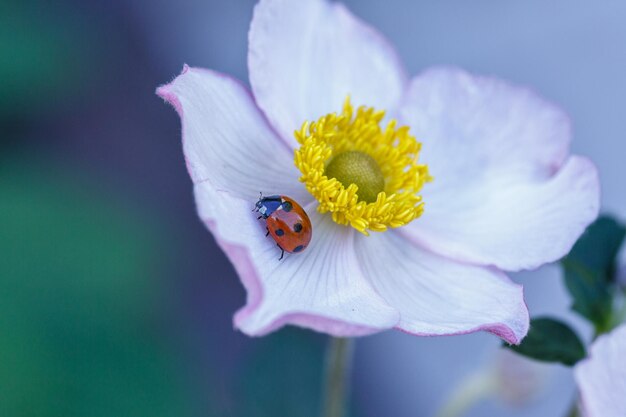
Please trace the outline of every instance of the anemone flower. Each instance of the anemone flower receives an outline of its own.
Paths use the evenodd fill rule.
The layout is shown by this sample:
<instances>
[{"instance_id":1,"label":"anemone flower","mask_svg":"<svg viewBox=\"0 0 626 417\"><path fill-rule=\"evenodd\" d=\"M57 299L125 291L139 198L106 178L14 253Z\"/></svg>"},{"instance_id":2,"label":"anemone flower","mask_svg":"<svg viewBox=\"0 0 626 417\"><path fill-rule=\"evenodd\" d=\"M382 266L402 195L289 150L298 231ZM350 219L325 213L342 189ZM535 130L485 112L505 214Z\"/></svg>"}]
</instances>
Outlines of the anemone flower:
<instances>
[{"instance_id":1,"label":"anemone flower","mask_svg":"<svg viewBox=\"0 0 626 417\"><path fill-rule=\"evenodd\" d=\"M173 82L158 88L157 93L176 108L182 123L183 149L200 216L234 266L247 291L247 304L235 314L234 325L248 335L264 335L288 323L337 336L367 335L392 328L416 335L450 335L486 330L516 344L527 334L529 320L521 286L511 282L504 272L535 268L564 256L598 212L599 190L596 168L585 158L569 155L570 125L565 113L528 90L492 78L475 76L454 68L433 68L409 80L395 51L380 34L353 16L343 5L320 0L262 0L255 8L249 34L248 62L251 90L225 74L186 66ZM260 194L292 197L308 213L312 226L312 241L304 250L279 260L280 251L252 210Z\"/></svg>"},{"instance_id":2,"label":"anemone flower","mask_svg":"<svg viewBox=\"0 0 626 417\"><path fill-rule=\"evenodd\" d=\"M610 333L599 337L591 346L589 357L576 364L574 371L576 381L580 391L583 415L587 417L619 417L626 416L626 362L624 358L626 351L626 325L622 325Z\"/></svg>"}]
</instances>

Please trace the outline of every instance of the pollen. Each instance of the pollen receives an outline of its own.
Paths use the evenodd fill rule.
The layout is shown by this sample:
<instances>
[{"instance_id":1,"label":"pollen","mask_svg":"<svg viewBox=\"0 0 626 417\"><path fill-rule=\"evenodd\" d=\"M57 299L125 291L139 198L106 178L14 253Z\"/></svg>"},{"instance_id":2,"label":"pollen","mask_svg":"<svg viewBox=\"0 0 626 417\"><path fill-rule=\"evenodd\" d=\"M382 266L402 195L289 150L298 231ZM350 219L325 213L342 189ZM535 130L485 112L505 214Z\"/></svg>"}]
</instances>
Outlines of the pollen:
<instances>
[{"instance_id":1,"label":"pollen","mask_svg":"<svg viewBox=\"0 0 626 417\"><path fill-rule=\"evenodd\" d=\"M397 121L392 119L382 127L385 112L362 106L355 111L348 97L340 114L332 113L324 116L313 122L304 122L300 130L294 133L300 146L295 152L294 163L301 173L300 180L319 203L318 210L322 213L331 213L334 221L339 224L351 226L367 236L370 231L380 232L403 226L420 217L425 208L420 192L424 184L432 180L426 165L417 163L422 144L410 134L407 126L398 126Z\"/></svg>"}]
</instances>

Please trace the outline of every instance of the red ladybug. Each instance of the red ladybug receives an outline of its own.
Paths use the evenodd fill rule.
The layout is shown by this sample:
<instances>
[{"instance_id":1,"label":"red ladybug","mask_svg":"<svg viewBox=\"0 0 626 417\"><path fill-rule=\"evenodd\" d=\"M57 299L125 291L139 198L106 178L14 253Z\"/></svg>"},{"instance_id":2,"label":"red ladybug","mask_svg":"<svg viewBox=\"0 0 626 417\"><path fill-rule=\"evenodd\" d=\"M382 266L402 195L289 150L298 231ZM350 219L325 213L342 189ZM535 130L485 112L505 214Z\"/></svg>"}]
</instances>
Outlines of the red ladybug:
<instances>
[{"instance_id":1,"label":"red ladybug","mask_svg":"<svg viewBox=\"0 0 626 417\"><path fill-rule=\"evenodd\" d=\"M255 206L255 210L261 214L258 218L263 218L266 222L267 232L266 236L270 234L282 252L279 261L283 258L284 252L293 253L298 253L303 251L307 247L311 240L312 236L312 226L309 217L301 206L294 200L286 196L276 195L264 197L261 195Z\"/></svg>"}]
</instances>

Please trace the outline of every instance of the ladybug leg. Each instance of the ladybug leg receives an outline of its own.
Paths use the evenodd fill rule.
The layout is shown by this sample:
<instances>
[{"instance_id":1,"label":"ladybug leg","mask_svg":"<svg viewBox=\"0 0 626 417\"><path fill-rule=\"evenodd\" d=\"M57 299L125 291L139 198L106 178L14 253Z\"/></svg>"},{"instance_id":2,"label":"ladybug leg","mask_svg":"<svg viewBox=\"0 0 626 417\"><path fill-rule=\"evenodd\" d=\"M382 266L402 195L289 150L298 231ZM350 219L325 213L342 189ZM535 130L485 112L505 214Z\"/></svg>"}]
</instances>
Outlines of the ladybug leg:
<instances>
[{"instance_id":1,"label":"ladybug leg","mask_svg":"<svg viewBox=\"0 0 626 417\"><path fill-rule=\"evenodd\" d=\"M278 243L277 245L281 250L281 255L279 259L278 259L279 261L283 259L285 251L284 250Z\"/></svg>"},{"instance_id":2,"label":"ladybug leg","mask_svg":"<svg viewBox=\"0 0 626 417\"><path fill-rule=\"evenodd\" d=\"M269 233L269 228L266 227L266 231L267 231L265 236L267 237L268 236L270 232Z\"/></svg>"},{"instance_id":3,"label":"ladybug leg","mask_svg":"<svg viewBox=\"0 0 626 417\"><path fill-rule=\"evenodd\" d=\"M258 215L257 220L259 220L264 216L259 216Z\"/></svg>"}]
</instances>

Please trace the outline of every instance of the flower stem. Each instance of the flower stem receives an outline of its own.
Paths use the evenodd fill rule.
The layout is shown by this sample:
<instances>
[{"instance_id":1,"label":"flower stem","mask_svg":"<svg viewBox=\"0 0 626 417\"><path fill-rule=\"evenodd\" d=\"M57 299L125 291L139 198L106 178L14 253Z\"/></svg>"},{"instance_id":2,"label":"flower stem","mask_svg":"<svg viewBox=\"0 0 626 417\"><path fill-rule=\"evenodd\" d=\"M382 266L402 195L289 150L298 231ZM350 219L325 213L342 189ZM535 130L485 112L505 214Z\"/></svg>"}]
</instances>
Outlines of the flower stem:
<instances>
[{"instance_id":1,"label":"flower stem","mask_svg":"<svg viewBox=\"0 0 626 417\"><path fill-rule=\"evenodd\" d=\"M330 339L326 354L325 373L324 388L323 386L324 397L322 417L345 417L347 408L347 401L349 393L349 381L354 343L352 339L346 338L333 338Z\"/></svg>"}]
</instances>

